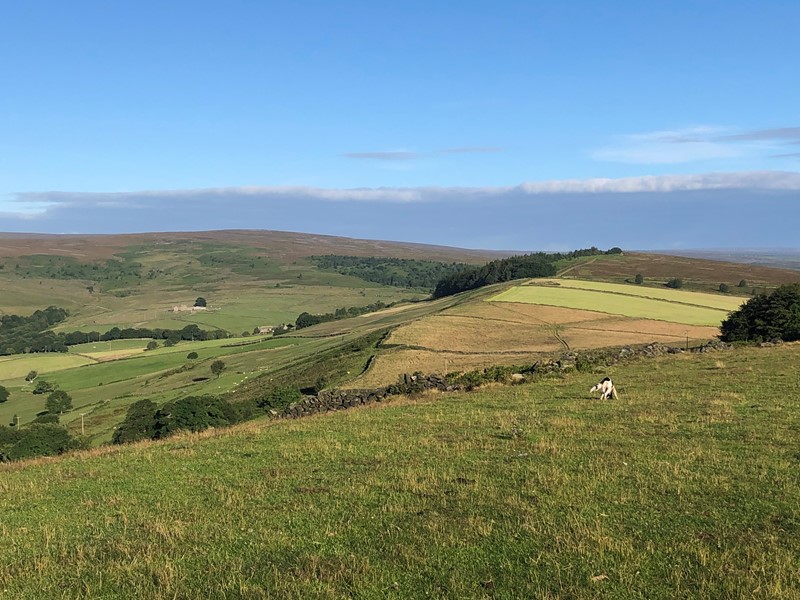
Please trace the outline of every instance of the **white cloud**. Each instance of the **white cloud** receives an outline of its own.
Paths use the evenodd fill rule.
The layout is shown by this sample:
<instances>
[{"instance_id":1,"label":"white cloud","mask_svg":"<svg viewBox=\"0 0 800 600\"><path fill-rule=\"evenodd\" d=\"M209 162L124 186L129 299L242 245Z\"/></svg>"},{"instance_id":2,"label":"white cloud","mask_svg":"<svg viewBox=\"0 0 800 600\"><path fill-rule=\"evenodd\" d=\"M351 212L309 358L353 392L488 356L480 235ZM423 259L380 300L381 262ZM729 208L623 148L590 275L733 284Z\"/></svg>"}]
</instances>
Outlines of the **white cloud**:
<instances>
[{"instance_id":1,"label":"white cloud","mask_svg":"<svg viewBox=\"0 0 800 600\"><path fill-rule=\"evenodd\" d=\"M201 189L153 190L134 192L94 193L72 192L29 192L16 194L12 209L7 205L6 217L12 212L19 217L45 214L52 209L84 208L101 208L109 211L137 208L153 209L152 207L185 202L205 206L237 202L242 206L255 206L267 202L289 205L295 202L312 201L378 204L459 203L483 203L514 197L518 199L528 196L568 194L586 195L597 194L666 193L708 190L773 190L800 191L800 173L792 171L752 171L746 172L642 176L635 177L537 181L511 186L477 187L357 188L319 188L299 186L251 186Z\"/></svg>"},{"instance_id":2,"label":"white cloud","mask_svg":"<svg viewBox=\"0 0 800 600\"><path fill-rule=\"evenodd\" d=\"M534 194L557 193L626 193L671 192L726 189L800 190L800 173L783 171L752 171L754 172L645 176L611 179L604 178L581 180L560 180L525 183L520 186L525 193Z\"/></svg>"},{"instance_id":3,"label":"white cloud","mask_svg":"<svg viewBox=\"0 0 800 600\"><path fill-rule=\"evenodd\" d=\"M674 164L707 160L738 157L744 153L742 149L723 142L718 136L722 129L708 126L701 126L674 130L666 130L621 136L616 143L593 151L591 155L595 160L636 164Z\"/></svg>"}]
</instances>

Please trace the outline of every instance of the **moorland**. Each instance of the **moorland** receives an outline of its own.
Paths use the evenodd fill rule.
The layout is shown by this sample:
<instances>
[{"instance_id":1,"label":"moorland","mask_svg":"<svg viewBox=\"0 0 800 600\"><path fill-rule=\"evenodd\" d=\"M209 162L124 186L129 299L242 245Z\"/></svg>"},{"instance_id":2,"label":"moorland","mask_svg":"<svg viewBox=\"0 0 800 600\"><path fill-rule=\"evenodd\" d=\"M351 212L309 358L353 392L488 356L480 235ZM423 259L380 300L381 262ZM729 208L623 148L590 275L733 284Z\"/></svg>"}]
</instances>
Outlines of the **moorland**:
<instances>
[{"instance_id":1,"label":"moorland","mask_svg":"<svg viewBox=\"0 0 800 600\"><path fill-rule=\"evenodd\" d=\"M538 276L513 276L512 254L274 232L241 231L123 236L4 236L0 238L0 317L4 321L0 382L9 399L0 403L0 421L8 435L31 430L52 432L63 425L78 449L61 456L1 464L3 563L0 597L534 597L799 597L798 522L798 345L765 343L707 353L686 352L720 336L720 323L750 299L800 280L800 270L647 253L591 250L549 257ZM299 419L276 418L286 402L324 390L386 386L411 373L467 374L517 368L575 353L640 347L655 342L675 353L537 372L520 385L481 382L476 391L392 396L387 402ZM166 440L109 445L134 415L166 424L202 404L213 427L200 433L170 433ZM603 375L613 375L622 396L618 403L593 402L586 390ZM62 345L38 351L14 345L36 334ZM436 294L435 279L462 283L464 292ZM69 393L72 407L53 412L52 390ZM42 329L34 317L49 307L51 321Z\"/></svg>"}]
</instances>

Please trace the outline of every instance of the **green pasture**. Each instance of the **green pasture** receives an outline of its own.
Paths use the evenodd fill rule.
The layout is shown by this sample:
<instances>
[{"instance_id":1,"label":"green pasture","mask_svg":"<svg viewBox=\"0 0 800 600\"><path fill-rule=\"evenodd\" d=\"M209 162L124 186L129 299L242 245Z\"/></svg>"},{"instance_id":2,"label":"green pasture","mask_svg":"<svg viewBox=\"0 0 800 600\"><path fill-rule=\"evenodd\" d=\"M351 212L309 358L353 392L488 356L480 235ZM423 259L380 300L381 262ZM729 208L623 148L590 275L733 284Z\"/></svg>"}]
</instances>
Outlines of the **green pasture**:
<instances>
[{"instance_id":1,"label":"green pasture","mask_svg":"<svg viewBox=\"0 0 800 600\"><path fill-rule=\"evenodd\" d=\"M569 288L560 286L546 286L526 285L513 287L491 298L490 301L501 302L511 302L546 305L601 312L636 318L653 319L692 325L717 326L727 317L729 311L718 309L644 297L586 289Z\"/></svg>"},{"instance_id":2,"label":"green pasture","mask_svg":"<svg viewBox=\"0 0 800 600\"><path fill-rule=\"evenodd\" d=\"M232 429L24 463L0 465L0 533L0 599L64 598L371 598L715 599L797 599L800 594L800 403L800 346L786 346L644 359L594 373L576 373L517 386L495 386L467 394L432 395L296 420L252 422ZM601 403L586 392L604 373L614 377L621 399Z\"/></svg>"},{"instance_id":3,"label":"green pasture","mask_svg":"<svg viewBox=\"0 0 800 600\"><path fill-rule=\"evenodd\" d=\"M161 402L183 395L228 392L255 371L305 356L292 350L299 342L288 338L258 338L252 337L201 342L184 342L112 361L96 362L76 354L26 355L0 358L0 374L10 373L10 377L0 380L11 392L10 400L0 405L0 423L8 423L15 413L24 425L44 409L46 395L32 395L33 385L24 382L24 376L32 369L38 370L39 376L69 393L73 399L73 411L62 416L62 422L68 424L79 419L79 412L92 413L85 423L88 436L104 434L93 441L98 442L110 436L111 428L124 417L124 408L139 399L146 398ZM210 372L210 362L221 357L228 367L221 377L215 379ZM119 340L107 343L112 347L127 345L135 340ZM198 352L198 359L188 360L187 353ZM193 382L196 377L206 377L205 381ZM282 348L290 351L281 353Z\"/></svg>"},{"instance_id":4,"label":"green pasture","mask_svg":"<svg viewBox=\"0 0 800 600\"><path fill-rule=\"evenodd\" d=\"M30 354L4 356L0 357L0 383L7 386L11 384L25 384L24 378L30 371L34 370L41 374L55 372L90 364L95 362L88 358L67 353L38 353Z\"/></svg>"},{"instance_id":5,"label":"green pasture","mask_svg":"<svg viewBox=\"0 0 800 600\"><path fill-rule=\"evenodd\" d=\"M746 299L741 297L732 297L720 294L712 294L706 293L629 284L619 284L585 280L571 279L536 280L531 280L530 285L557 285L565 288L589 290L663 300L729 311L737 310Z\"/></svg>"}]
</instances>

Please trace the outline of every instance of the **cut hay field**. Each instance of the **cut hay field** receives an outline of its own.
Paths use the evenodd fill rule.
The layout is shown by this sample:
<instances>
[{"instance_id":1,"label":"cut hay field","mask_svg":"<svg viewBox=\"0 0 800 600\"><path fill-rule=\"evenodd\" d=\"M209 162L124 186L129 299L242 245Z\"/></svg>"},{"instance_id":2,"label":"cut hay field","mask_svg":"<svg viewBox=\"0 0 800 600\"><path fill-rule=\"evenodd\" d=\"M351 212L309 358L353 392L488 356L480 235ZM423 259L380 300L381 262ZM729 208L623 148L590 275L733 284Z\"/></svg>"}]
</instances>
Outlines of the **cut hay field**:
<instances>
[{"instance_id":1,"label":"cut hay field","mask_svg":"<svg viewBox=\"0 0 800 600\"><path fill-rule=\"evenodd\" d=\"M733 308L727 310L705 305L704 301L715 304L719 304L719 298L706 294L686 292L680 294L679 300L669 300L669 294L664 298L654 298L597 289L580 289L576 287L538 285L514 286L492 298L491 302L503 302L537 304L593 311L630 317L672 322L686 325L709 326L718 326Z\"/></svg>"},{"instance_id":2,"label":"cut hay field","mask_svg":"<svg viewBox=\"0 0 800 600\"><path fill-rule=\"evenodd\" d=\"M673 291L603 283L558 279L541 286L541 280L531 280L524 285L502 284L473 292L470 298L400 324L393 328L367 372L352 382L352 387L371 387L395 381L400 374L418 371L468 370L499 364L521 364L530 361L532 355L577 350L658 342L677 345L714 338L719 334L718 325L728 312L712 306L738 306L742 299L675 290L678 303L644 297L638 294L664 295L668 299ZM605 302L606 312L600 312L600 301ZM622 294L619 289L630 290L631 294Z\"/></svg>"},{"instance_id":3,"label":"cut hay field","mask_svg":"<svg viewBox=\"0 0 800 600\"><path fill-rule=\"evenodd\" d=\"M469 394L429 395L297 420L251 422L237 428L0 466L0 562L0 598L19 600L46 598L322 598L538 598L796 600L800 595L800 403L800 346L788 344L779 347L663 357L614 366L609 372L619 387L620 401L599 402L586 392L599 375L585 372L513 387L493 386Z\"/></svg>"},{"instance_id":4,"label":"cut hay field","mask_svg":"<svg viewBox=\"0 0 800 600\"><path fill-rule=\"evenodd\" d=\"M564 278L560 279L540 279L528 281L527 285L557 286L563 288L587 290L647 298L730 311L737 310L746 299L741 297L718 294L701 293L667 288L625 284L617 284L597 281Z\"/></svg>"}]
</instances>

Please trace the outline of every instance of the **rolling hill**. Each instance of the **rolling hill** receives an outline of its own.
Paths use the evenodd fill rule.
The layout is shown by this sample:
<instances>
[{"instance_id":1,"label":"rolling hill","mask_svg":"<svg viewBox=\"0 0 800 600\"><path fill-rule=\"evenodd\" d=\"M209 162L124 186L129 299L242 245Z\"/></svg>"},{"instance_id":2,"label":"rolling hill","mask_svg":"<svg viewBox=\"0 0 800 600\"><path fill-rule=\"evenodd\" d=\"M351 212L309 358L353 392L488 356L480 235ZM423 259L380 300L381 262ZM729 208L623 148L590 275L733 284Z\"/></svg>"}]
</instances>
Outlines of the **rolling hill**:
<instances>
[{"instance_id":1,"label":"rolling hill","mask_svg":"<svg viewBox=\"0 0 800 600\"><path fill-rule=\"evenodd\" d=\"M83 433L94 445L107 441L131 404L143 398L161 403L190 395L224 394L236 402L247 402L282 382L303 387L375 387L394 382L402 373L461 371L501 364L526 364L533 358L570 350L660 342L682 345L714 338L720 319L747 296L713 293L721 281L748 280L748 288L732 287L739 295L800 279L797 272L746 265L641 254L581 258L561 264L561 276L546 286L510 282L424 303L429 291L378 284L317 267L309 258L325 254L375 256L478 263L498 257L498 253L288 233L237 231L119 236L3 236L0 240L0 309L5 314L25 314L52 304L70 309L70 316L54 329L87 332L87 343L71 346L69 354L37 353L0 356L0 383L11 391L10 401L0 405L0 422L28 423L44 408L44 396L31 394L35 385L23 379L30 370L73 395L74 410L61 418L74 434ZM149 339L98 341L100 334L114 327L182 328L189 324L229 330L233 339L188 341L145 351ZM317 314L375 303L400 303L387 309L320 324L280 336L250 334L258 326L292 323L302 311ZM208 299L208 310L200 312L171 312L174 305L191 304L198 295ZM663 288L664 279L677 275L688 283L683 291ZM222 359L227 367L218 377L210 373L210 363ZM640 271L646 277L642 287L624 283ZM534 292L556 293L556 299L521 297Z\"/></svg>"}]
</instances>

